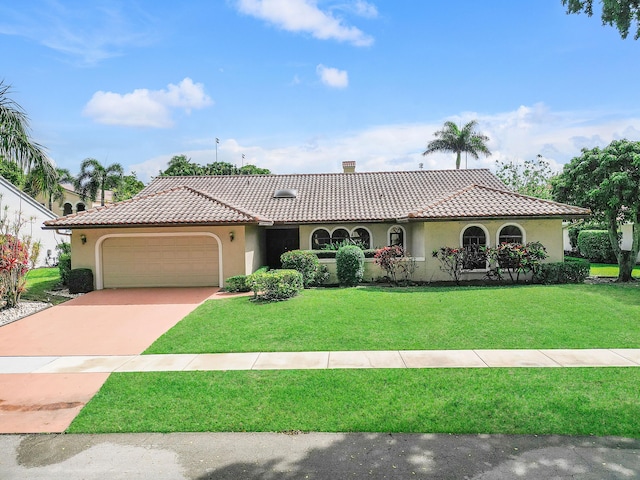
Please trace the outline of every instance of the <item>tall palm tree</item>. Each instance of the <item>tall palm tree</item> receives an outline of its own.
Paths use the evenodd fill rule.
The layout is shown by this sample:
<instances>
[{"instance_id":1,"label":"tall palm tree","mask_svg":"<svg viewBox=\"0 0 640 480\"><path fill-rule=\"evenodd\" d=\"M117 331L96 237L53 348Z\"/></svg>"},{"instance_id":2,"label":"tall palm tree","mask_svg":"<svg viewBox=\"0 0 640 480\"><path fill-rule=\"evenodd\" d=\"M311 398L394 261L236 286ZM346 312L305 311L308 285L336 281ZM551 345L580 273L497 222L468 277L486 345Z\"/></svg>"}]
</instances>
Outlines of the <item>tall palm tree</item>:
<instances>
[{"instance_id":1,"label":"tall palm tree","mask_svg":"<svg viewBox=\"0 0 640 480\"><path fill-rule=\"evenodd\" d=\"M477 120L471 120L461 129L453 122L449 121L445 122L443 129L435 132L433 136L439 137L429 143L423 155L427 155L436 152L443 151L456 153L456 169L460 169L461 159L461 153L464 152L478 160L480 152L488 157L491 153L486 145L490 138L474 130L477 125Z\"/></svg>"},{"instance_id":2,"label":"tall palm tree","mask_svg":"<svg viewBox=\"0 0 640 480\"><path fill-rule=\"evenodd\" d=\"M124 172L123 168L118 162L105 167L97 160L92 158L87 158L81 164L79 173L74 182L74 186L77 192L79 192L84 199L88 198L95 202L100 192L100 202L103 207L105 203L105 190L116 188L122 180Z\"/></svg>"},{"instance_id":3,"label":"tall palm tree","mask_svg":"<svg viewBox=\"0 0 640 480\"><path fill-rule=\"evenodd\" d=\"M19 104L9 98L11 87L0 80L0 161L15 163L27 173L33 169L39 169L39 182L41 186L55 185L57 181L55 168L47 156L42 146L32 140L29 135L29 121L26 114Z\"/></svg>"}]
</instances>

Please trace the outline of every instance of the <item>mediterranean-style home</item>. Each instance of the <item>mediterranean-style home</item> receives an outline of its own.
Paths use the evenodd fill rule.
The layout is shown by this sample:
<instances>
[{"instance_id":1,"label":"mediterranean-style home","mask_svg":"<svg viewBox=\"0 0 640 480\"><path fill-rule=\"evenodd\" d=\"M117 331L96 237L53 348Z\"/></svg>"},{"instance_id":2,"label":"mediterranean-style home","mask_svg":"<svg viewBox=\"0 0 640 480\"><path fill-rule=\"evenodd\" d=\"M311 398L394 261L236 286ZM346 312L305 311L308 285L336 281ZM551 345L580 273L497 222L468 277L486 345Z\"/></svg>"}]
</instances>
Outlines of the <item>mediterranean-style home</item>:
<instances>
[{"instance_id":1,"label":"mediterranean-style home","mask_svg":"<svg viewBox=\"0 0 640 480\"><path fill-rule=\"evenodd\" d=\"M157 177L137 196L129 200L79 212L44 223L46 229L70 229L72 233L72 267L93 269L96 289L119 287L224 285L224 280L232 275L249 274L265 264L278 269L280 256L284 251L296 249L321 249L329 243L352 238L371 248L395 244L402 245L416 261L415 281L449 280L430 253L441 246L495 245L504 241L530 242L539 240L547 249L550 262L563 260L562 219L587 217L590 212L586 209L525 196L509 191L489 169L433 170L355 173L355 162L343 162L344 173L317 174ZM367 259L365 279L370 280L384 275L371 259ZM482 277L487 271L483 268L468 272L468 278Z\"/></svg>"},{"instance_id":2,"label":"mediterranean-style home","mask_svg":"<svg viewBox=\"0 0 640 480\"><path fill-rule=\"evenodd\" d=\"M51 211L58 216L63 216L87 210L87 203L90 208L100 206L100 201L96 202L83 198L81 194L77 192L72 184L68 183L61 184L62 190L62 201L51 201ZM41 193L36 196L36 200L42 205L49 209L49 200L45 194ZM105 203L113 203L113 192L109 190L105 190Z\"/></svg>"}]
</instances>

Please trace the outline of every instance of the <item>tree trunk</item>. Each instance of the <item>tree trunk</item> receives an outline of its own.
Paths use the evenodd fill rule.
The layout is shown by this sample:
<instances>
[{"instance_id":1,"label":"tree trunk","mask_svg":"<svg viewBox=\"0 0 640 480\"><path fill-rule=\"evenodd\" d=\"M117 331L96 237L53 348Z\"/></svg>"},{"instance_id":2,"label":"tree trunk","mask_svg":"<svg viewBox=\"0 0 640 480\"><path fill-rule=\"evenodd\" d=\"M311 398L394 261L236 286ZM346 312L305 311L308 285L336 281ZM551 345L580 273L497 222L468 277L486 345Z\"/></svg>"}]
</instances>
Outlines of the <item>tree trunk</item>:
<instances>
[{"instance_id":1,"label":"tree trunk","mask_svg":"<svg viewBox=\"0 0 640 480\"><path fill-rule=\"evenodd\" d=\"M461 161L461 152L457 152L456 163L456 169L460 169Z\"/></svg>"},{"instance_id":2,"label":"tree trunk","mask_svg":"<svg viewBox=\"0 0 640 480\"><path fill-rule=\"evenodd\" d=\"M632 273L635 263L636 256L632 256L633 251L626 250L622 250L620 256L618 260L619 270L619 274L616 282L627 282L634 281Z\"/></svg>"}]
</instances>

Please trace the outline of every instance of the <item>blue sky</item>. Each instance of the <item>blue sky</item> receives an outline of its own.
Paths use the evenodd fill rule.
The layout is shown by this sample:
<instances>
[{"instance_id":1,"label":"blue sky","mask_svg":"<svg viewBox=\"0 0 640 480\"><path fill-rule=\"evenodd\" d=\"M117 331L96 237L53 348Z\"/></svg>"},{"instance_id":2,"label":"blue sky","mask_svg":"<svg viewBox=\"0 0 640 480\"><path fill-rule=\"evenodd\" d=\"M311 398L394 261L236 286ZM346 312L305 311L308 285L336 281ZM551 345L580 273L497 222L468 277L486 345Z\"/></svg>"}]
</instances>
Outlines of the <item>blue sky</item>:
<instances>
[{"instance_id":1,"label":"blue sky","mask_svg":"<svg viewBox=\"0 0 640 480\"><path fill-rule=\"evenodd\" d=\"M185 154L200 164L216 161L215 138L219 138L217 160L238 164L243 160L279 173L339 172L343 160L356 160L358 171L410 170L455 168L454 155L442 154L423 157L421 153L445 120L464 122L477 118L480 131L490 137L491 157L469 161L469 167L493 167L496 160L521 161L542 155L557 169L586 147L604 146L617 137L640 141L640 41L622 40L615 28L602 26L599 18L565 14L560 0L517 1L507 0L442 2L397 0L192 0L184 2L157 0L125 1L28 0L0 3L0 77L13 86L12 97L29 113L33 137L45 146L56 164L77 173L80 162L90 156L106 164L118 162L147 182L173 155Z\"/></svg>"}]
</instances>

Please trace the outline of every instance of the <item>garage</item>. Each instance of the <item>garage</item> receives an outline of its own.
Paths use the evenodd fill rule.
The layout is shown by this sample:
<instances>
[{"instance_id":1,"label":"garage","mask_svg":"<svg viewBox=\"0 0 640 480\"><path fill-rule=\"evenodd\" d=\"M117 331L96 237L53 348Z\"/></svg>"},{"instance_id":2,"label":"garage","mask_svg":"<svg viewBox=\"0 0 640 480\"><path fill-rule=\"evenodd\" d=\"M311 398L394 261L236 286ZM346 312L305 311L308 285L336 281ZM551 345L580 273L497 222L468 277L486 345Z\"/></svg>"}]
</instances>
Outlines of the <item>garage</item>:
<instances>
[{"instance_id":1,"label":"garage","mask_svg":"<svg viewBox=\"0 0 640 480\"><path fill-rule=\"evenodd\" d=\"M156 236L115 236L105 239L102 244L103 288L141 287L206 286L219 286L219 259L218 242L214 237L207 235L161 235Z\"/></svg>"}]
</instances>

